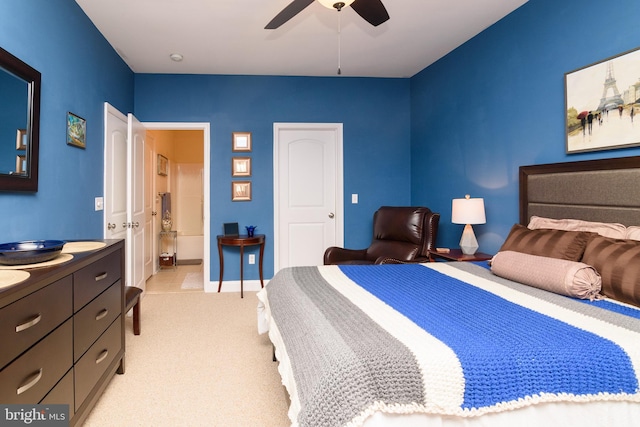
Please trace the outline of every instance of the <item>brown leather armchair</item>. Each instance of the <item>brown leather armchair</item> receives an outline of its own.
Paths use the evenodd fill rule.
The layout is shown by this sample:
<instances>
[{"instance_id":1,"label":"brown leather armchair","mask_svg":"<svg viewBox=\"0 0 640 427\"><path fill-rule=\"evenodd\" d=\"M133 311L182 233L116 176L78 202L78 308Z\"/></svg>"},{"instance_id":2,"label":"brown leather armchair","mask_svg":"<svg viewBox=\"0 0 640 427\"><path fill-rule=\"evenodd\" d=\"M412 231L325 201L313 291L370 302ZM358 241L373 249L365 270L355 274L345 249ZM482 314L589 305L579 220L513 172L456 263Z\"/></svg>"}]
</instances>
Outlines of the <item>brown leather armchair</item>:
<instances>
[{"instance_id":1,"label":"brown leather armchair","mask_svg":"<svg viewBox=\"0 0 640 427\"><path fill-rule=\"evenodd\" d=\"M434 249L440 215L425 207L402 207L382 206L374 213L373 224L373 239L371 245L365 249L348 249L337 247L329 247L324 253L324 264L381 264L395 261L428 262L428 251Z\"/></svg>"}]
</instances>

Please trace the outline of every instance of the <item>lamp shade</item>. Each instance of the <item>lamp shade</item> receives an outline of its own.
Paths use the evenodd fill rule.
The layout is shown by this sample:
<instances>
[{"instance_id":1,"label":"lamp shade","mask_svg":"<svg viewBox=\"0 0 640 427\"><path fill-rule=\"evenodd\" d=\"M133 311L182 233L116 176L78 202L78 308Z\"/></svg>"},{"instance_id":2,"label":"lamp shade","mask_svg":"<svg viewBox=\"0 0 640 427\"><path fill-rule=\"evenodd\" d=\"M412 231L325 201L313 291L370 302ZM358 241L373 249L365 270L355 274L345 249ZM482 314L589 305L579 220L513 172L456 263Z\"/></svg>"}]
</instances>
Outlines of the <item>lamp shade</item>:
<instances>
[{"instance_id":1,"label":"lamp shade","mask_svg":"<svg viewBox=\"0 0 640 427\"><path fill-rule=\"evenodd\" d=\"M348 6L356 0L343 0L339 1L331 0L317 0L325 7L331 9L335 9L334 4L339 3L344 3L344 6L341 7L346 7Z\"/></svg>"},{"instance_id":2,"label":"lamp shade","mask_svg":"<svg viewBox=\"0 0 640 427\"><path fill-rule=\"evenodd\" d=\"M482 224L486 223L484 204L483 198L471 198L467 194L464 199L453 199L452 204L452 223L459 224Z\"/></svg>"}]
</instances>

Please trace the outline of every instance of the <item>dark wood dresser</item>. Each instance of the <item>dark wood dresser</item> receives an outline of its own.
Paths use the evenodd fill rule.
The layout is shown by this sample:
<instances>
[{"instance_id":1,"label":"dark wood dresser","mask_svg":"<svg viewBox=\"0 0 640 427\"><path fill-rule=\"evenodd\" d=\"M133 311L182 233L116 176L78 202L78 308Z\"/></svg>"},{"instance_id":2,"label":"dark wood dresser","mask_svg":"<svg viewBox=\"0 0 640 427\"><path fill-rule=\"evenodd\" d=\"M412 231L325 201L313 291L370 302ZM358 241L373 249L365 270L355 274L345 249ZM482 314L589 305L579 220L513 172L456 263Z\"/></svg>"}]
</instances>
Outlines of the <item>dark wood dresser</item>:
<instances>
[{"instance_id":1,"label":"dark wood dresser","mask_svg":"<svg viewBox=\"0 0 640 427\"><path fill-rule=\"evenodd\" d=\"M0 402L4 404L69 404L70 425L77 425L84 420L115 373L124 373L125 338L124 333L124 287L125 281L124 240L104 240L106 246L100 249L73 254L73 259L60 265L29 269L30 277L25 281L0 290Z\"/></svg>"}]
</instances>

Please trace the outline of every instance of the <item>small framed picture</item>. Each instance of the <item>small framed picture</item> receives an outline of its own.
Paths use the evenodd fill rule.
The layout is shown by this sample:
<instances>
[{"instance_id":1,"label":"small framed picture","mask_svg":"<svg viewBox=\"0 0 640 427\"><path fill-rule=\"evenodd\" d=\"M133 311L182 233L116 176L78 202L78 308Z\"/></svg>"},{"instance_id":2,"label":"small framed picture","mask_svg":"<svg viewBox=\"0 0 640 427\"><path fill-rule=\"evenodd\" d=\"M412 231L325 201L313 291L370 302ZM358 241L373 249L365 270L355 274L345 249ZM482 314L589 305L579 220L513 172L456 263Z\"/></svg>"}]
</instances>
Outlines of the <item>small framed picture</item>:
<instances>
[{"instance_id":1,"label":"small framed picture","mask_svg":"<svg viewBox=\"0 0 640 427\"><path fill-rule=\"evenodd\" d=\"M238 223L224 223L223 225L224 231L224 235L227 236L238 236L239 234L239 230Z\"/></svg>"},{"instance_id":2,"label":"small framed picture","mask_svg":"<svg viewBox=\"0 0 640 427\"><path fill-rule=\"evenodd\" d=\"M232 152L250 152L252 148L251 147L251 132L232 132Z\"/></svg>"},{"instance_id":3,"label":"small framed picture","mask_svg":"<svg viewBox=\"0 0 640 427\"><path fill-rule=\"evenodd\" d=\"M232 181L232 201L251 201L251 181Z\"/></svg>"},{"instance_id":4,"label":"small framed picture","mask_svg":"<svg viewBox=\"0 0 640 427\"><path fill-rule=\"evenodd\" d=\"M157 157L157 174L163 176L167 176L168 172L168 159L162 155L158 154Z\"/></svg>"},{"instance_id":5,"label":"small framed picture","mask_svg":"<svg viewBox=\"0 0 640 427\"><path fill-rule=\"evenodd\" d=\"M251 157L232 157L232 177L247 177L251 176Z\"/></svg>"},{"instance_id":6,"label":"small framed picture","mask_svg":"<svg viewBox=\"0 0 640 427\"><path fill-rule=\"evenodd\" d=\"M16 149L19 150L26 150L27 146L27 133L26 129L17 129L16 144Z\"/></svg>"},{"instance_id":7,"label":"small framed picture","mask_svg":"<svg viewBox=\"0 0 640 427\"><path fill-rule=\"evenodd\" d=\"M86 148L86 120L68 111L67 116L67 134L66 143L69 145L81 148Z\"/></svg>"}]
</instances>

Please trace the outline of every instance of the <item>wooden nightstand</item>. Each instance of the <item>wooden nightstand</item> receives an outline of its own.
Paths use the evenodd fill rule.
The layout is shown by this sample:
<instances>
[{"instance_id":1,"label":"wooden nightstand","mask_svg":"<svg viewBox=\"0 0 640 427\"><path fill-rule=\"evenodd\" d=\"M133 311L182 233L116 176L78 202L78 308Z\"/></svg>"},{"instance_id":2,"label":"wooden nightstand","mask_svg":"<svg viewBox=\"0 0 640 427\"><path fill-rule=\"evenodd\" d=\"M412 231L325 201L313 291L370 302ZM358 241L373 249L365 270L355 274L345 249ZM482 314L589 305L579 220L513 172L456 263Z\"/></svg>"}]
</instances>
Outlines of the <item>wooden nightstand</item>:
<instances>
[{"instance_id":1,"label":"wooden nightstand","mask_svg":"<svg viewBox=\"0 0 640 427\"><path fill-rule=\"evenodd\" d=\"M431 262L438 258L448 261L484 261L489 260L494 256L481 252L477 252L472 255L467 255L462 253L461 249L450 249L449 252L439 252L435 250L429 250L429 257Z\"/></svg>"}]
</instances>

